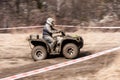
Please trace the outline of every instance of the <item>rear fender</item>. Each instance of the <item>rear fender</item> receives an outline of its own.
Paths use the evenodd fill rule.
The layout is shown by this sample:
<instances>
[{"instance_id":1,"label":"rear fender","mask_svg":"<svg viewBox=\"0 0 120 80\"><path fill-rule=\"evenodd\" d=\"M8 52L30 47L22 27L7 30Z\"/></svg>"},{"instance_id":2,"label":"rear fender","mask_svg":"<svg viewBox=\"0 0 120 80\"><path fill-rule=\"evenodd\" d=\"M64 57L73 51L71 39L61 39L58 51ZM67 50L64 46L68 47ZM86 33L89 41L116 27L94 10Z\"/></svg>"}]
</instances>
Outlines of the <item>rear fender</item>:
<instances>
[{"instance_id":1,"label":"rear fender","mask_svg":"<svg viewBox=\"0 0 120 80\"><path fill-rule=\"evenodd\" d=\"M46 41L42 40L38 39L40 40L31 40L31 43L34 47L37 46L41 45L45 47L48 53L50 52L50 48L48 44L47 45Z\"/></svg>"}]
</instances>

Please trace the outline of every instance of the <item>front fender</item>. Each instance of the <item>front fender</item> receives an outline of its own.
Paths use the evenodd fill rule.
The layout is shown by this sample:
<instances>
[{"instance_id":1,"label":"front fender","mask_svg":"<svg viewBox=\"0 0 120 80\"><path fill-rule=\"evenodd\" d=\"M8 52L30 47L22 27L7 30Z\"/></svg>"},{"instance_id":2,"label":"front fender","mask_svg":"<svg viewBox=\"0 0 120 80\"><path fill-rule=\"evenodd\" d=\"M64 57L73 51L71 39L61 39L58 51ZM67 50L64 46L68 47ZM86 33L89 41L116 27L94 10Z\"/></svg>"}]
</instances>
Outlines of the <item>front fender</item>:
<instances>
[{"instance_id":1,"label":"front fender","mask_svg":"<svg viewBox=\"0 0 120 80\"><path fill-rule=\"evenodd\" d=\"M83 40L82 37L78 37L74 38L70 37L68 37L64 38L61 42L60 47L60 51L62 51L63 47L68 43L73 43L77 45L79 49L82 48L84 43L83 44Z\"/></svg>"}]
</instances>

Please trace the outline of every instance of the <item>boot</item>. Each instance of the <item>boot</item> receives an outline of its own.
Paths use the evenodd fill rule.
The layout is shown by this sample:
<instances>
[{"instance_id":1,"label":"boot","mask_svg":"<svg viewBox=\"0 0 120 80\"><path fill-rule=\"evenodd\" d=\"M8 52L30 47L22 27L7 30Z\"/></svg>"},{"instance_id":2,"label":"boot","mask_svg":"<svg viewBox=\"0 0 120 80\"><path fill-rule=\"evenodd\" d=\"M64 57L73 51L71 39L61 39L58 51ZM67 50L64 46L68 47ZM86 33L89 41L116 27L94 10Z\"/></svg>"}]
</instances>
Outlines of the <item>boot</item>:
<instances>
[{"instance_id":1,"label":"boot","mask_svg":"<svg viewBox=\"0 0 120 80\"><path fill-rule=\"evenodd\" d=\"M57 43L57 41L55 41L51 44L51 48L52 52L55 52L55 48Z\"/></svg>"}]
</instances>

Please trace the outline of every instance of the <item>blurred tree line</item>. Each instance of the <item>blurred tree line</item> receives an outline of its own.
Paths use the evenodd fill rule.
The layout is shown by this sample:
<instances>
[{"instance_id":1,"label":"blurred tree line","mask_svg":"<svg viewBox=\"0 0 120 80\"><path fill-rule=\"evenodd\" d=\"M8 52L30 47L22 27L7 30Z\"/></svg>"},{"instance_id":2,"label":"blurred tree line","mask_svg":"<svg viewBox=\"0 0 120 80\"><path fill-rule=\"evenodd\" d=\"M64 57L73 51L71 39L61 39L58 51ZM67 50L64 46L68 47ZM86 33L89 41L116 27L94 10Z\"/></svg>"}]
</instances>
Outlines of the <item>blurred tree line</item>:
<instances>
[{"instance_id":1,"label":"blurred tree line","mask_svg":"<svg viewBox=\"0 0 120 80\"><path fill-rule=\"evenodd\" d=\"M71 24L75 25L79 24L84 21L88 22L93 19L95 19L99 20L103 18L103 16L107 14L108 13L112 12L116 13L119 17L120 19L120 0L0 0L0 27L6 27L21 26L38 25L44 24L45 21L47 17L55 17L57 20L57 24Z\"/></svg>"}]
</instances>

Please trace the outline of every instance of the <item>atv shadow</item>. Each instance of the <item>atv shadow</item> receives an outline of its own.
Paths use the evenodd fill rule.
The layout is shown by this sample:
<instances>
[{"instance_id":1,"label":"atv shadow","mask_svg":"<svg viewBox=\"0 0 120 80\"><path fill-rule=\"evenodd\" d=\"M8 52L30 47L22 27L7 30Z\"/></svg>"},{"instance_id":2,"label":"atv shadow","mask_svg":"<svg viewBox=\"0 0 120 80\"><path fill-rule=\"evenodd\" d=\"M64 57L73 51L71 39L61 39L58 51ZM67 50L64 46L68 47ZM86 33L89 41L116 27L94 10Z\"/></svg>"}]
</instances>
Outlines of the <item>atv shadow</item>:
<instances>
[{"instance_id":1,"label":"atv shadow","mask_svg":"<svg viewBox=\"0 0 120 80\"><path fill-rule=\"evenodd\" d=\"M88 51L81 51L79 54L78 58L88 56L92 54L92 52Z\"/></svg>"},{"instance_id":2,"label":"atv shadow","mask_svg":"<svg viewBox=\"0 0 120 80\"><path fill-rule=\"evenodd\" d=\"M78 56L78 58L88 56L92 54L92 52L88 51L81 51ZM59 54L53 54L55 55L51 54L53 55L49 55L48 59L60 58L64 58L64 56Z\"/></svg>"},{"instance_id":3,"label":"atv shadow","mask_svg":"<svg viewBox=\"0 0 120 80\"><path fill-rule=\"evenodd\" d=\"M63 58L65 56L58 54L51 54L53 55L49 55L48 59L60 58L62 57Z\"/></svg>"}]
</instances>

